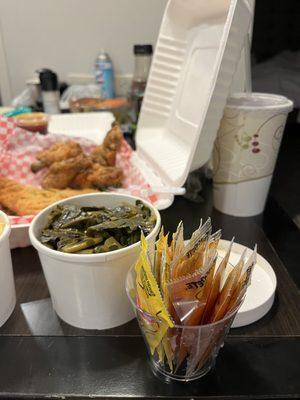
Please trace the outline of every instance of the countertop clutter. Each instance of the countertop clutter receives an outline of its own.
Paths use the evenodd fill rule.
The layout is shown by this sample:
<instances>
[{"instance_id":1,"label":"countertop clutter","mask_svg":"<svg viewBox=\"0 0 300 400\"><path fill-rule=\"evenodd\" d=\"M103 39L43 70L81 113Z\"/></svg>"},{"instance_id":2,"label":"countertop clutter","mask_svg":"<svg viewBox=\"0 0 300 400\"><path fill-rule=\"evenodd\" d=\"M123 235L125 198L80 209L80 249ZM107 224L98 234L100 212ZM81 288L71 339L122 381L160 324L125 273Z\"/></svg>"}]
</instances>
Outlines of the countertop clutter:
<instances>
[{"instance_id":1,"label":"countertop clutter","mask_svg":"<svg viewBox=\"0 0 300 400\"><path fill-rule=\"evenodd\" d=\"M11 102L13 107L0 117L0 398L45 399L133 399L239 400L300 398L299 362L300 358L300 248L298 178L300 168L292 162L299 159L299 147L294 146L300 124L292 122L295 112L295 97L287 98L284 93L259 93L251 90L251 46L254 11L254 0L207 1L203 0L167 0L155 45L130 43L134 56L134 72L130 75L124 57L121 66L115 46L105 35L99 35L98 52L89 74L80 71L80 65L62 66L51 52L45 60L49 67L36 70L34 79L26 80L25 90ZM287 197L296 205L291 213L286 209ZM42 50L38 50L37 64L43 59ZM129 49L122 40L123 56ZM66 73L65 68L74 68L74 73Z\"/></svg>"},{"instance_id":2,"label":"countertop clutter","mask_svg":"<svg viewBox=\"0 0 300 400\"><path fill-rule=\"evenodd\" d=\"M37 254L31 247L12 250L12 256L16 283L17 305L11 317L0 330L0 391L1 397L52 398L117 398L207 399L212 398L226 399L297 398L300 394L298 361L300 354L300 328L299 291L286 269L292 266L291 259L287 260L280 248L281 260L266 235L266 226L270 226L270 221L280 221L281 229L274 229L272 240L276 244L276 234L289 237L294 225L274 200L270 197L263 217L238 218L222 214L212 208L212 192L209 183L203 192L206 202L199 205L180 197L176 199L172 207L161 212L162 224L169 230L175 230L180 218L184 218L187 227L186 236L196 229L199 218L211 216L214 230L221 228L225 239L230 239L234 234L241 244L252 247L256 242L261 253L271 264L277 276L278 286L275 302L270 312L258 322L243 328L232 329L217 359L216 368L202 378L187 385L174 383L165 385L153 375L147 361L145 346L136 320L113 329L97 331L77 329L61 321L54 312ZM295 262L298 256L296 252L292 256ZM295 235L293 243L298 243Z\"/></svg>"}]
</instances>

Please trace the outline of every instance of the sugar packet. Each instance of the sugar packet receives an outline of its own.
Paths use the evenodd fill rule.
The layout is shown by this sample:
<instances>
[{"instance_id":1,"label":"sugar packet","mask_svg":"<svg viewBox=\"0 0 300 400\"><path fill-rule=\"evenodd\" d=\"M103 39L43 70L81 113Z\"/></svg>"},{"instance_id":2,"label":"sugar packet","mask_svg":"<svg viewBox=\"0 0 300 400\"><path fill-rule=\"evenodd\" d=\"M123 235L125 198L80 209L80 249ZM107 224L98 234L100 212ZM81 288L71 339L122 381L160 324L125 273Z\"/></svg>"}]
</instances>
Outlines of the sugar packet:
<instances>
[{"instance_id":1,"label":"sugar packet","mask_svg":"<svg viewBox=\"0 0 300 400\"><path fill-rule=\"evenodd\" d=\"M139 319L145 336L147 340L152 354L154 354L155 349L159 346L165 334L169 327L173 327L174 325L162 299L161 296L158 285L152 272L150 263L148 258L147 251L148 247L147 242L142 233L141 240L141 251L140 256L135 266L136 277L137 302L139 307L143 312L138 313Z\"/></svg>"}]
</instances>

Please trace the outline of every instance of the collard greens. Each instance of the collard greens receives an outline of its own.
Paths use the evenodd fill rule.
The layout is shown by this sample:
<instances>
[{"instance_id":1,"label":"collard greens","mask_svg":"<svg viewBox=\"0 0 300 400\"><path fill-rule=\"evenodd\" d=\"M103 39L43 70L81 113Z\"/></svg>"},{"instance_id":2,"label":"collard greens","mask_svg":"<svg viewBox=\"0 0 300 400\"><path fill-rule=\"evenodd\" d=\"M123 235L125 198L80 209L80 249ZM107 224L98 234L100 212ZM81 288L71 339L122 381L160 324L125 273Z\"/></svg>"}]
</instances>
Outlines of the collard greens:
<instances>
[{"instance_id":1,"label":"collard greens","mask_svg":"<svg viewBox=\"0 0 300 400\"><path fill-rule=\"evenodd\" d=\"M43 244L52 249L59 251L68 253L87 254L99 253L117 250L138 242L142 231L146 237L151 232L155 225L156 220L150 209L142 202L137 200L135 205L129 204L124 204L115 208L97 207L81 207L74 205L60 205L53 209L48 218L47 224L41 233L40 240Z\"/></svg>"}]
</instances>

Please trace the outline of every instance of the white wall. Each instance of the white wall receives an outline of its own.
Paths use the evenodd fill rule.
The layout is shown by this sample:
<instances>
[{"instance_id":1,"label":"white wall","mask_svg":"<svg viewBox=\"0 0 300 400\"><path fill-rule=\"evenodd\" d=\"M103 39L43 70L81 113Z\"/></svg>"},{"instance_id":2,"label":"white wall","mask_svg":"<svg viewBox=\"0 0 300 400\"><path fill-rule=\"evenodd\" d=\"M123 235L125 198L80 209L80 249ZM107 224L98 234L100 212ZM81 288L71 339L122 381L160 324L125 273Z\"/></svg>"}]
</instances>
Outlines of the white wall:
<instances>
[{"instance_id":1,"label":"white wall","mask_svg":"<svg viewBox=\"0 0 300 400\"><path fill-rule=\"evenodd\" d=\"M96 53L103 47L108 51L114 62L116 73L131 73L133 68L133 61L132 46L136 43L150 43L155 44L162 16L167 0L0 0L0 35L2 35L2 48L0 64L0 89L4 103L9 103L9 97L17 95L24 87L25 80L31 77L36 69L43 67L50 67L58 73L61 80L65 79L67 74L71 72L80 73L91 73ZM8 69L5 75L5 64ZM3 88L8 85L10 90Z\"/></svg>"}]
</instances>

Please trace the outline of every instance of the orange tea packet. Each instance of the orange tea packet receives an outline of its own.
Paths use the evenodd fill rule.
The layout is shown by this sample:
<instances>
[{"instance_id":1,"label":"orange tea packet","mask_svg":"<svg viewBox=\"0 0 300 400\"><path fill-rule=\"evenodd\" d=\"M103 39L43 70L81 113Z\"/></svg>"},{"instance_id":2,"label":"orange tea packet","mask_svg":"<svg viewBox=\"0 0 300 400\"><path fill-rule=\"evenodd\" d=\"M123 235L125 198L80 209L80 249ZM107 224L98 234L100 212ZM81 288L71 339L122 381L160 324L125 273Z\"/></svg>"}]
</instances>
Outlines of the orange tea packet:
<instances>
[{"instance_id":1,"label":"orange tea packet","mask_svg":"<svg viewBox=\"0 0 300 400\"><path fill-rule=\"evenodd\" d=\"M192 314L194 315L190 317L188 321L188 325L200 324L202 317L204 311L206 306L211 289L214 277L217 258L217 249L221 236L221 232L220 230L210 236L204 258L204 265L209 265L209 271L204 285L201 294L201 299L199 292L197 295L198 300L200 301L201 305L200 309L199 309Z\"/></svg>"},{"instance_id":2,"label":"orange tea packet","mask_svg":"<svg viewBox=\"0 0 300 400\"><path fill-rule=\"evenodd\" d=\"M171 279L178 279L188 274L191 274L199 269L203 266L205 252L207 244L211 231L211 222L209 218L205 224L199 227L199 228L193 235L185 249L182 256L172 264L171 273Z\"/></svg>"},{"instance_id":3,"label":"orange tea packet","mask_svg":"<svg viewBox=\"0 0 300 400\"><path fill-rule=\"evenodd\" d=\"M212 258L216 258L215 257L217 254L217 250L218 246L221 236L221 230L218 230L218 231L211 235L208 239L207 247L205 253L205 259L204 257L205 262Z\"/></svg>"},{"instance_id":4,"label":"orange tea packet","mask_svg":"<svg viewBox=\"0 0 300 400\"><path fill-rule=\"evenodd\" d=\"M213 277L217 253L217 248L221 235L221 231L219 231L208 238L205 251L203 257L203 262L199 269L196 272L190 273L178 279L169 280L168 287L172 303L176 310L181 322L185 325L191 325L199 323L201 318L201 310L203 310L203 306L206 302Z\"/></svg>"},{"instance_id":5,"label":"orange tea packet","mask_svg":"<svg viewBox=\"0 0 300 400\"><path fill-rule=\"evenodd\" d=\"M234 240L234 237L230 243L229 247L225 255L215 273L212 282L203 314L201 324L205 324L209 323L211 316L213 310L218 296L221 289L221 285L222 279L228 263L231 251Z\"/></svg>"},{"instance_id":6,"label":"orange tea packet","mask_svg":"<svg viewBox=\"0 0 300 400\"><path fill-rule=\"evenodd\" d=\"M141 251L140 256L135 266L136 276L136 285L138 306L145 312L143 313L138 313L143 332L149 345L151 353L154 354L155 349L159 346L163 338L169 327L173 327L174 325L165 306L160 293L158 285L152 272L151 267L147 253L148 247L147 242L143 234L141 236Z\"/></svg>"},{"instance_id":7,"label":"orange tea packet","mask_svg":"<svg viewBox=\"0 0 300 400\"><path fill-rule=\"evenodd\" d=\"M170 247L170 256L171 260L176 260L182 254L185 247L183 231L183 225L182 221L180 221L177 227L176 232L172 235L172 239Z\"/></svg>"},{"instance_id":8,"label":"orange tea packet","mask_svg":"<svg viewBox=\"0 0 300 400\"><path fill-rule=\"evenodd\" d=\"M206 281L210 275L215 263L215 259L210 259L208 263L193 274L184 277L174 281L169 282L168 285L171 302L182 325L188 326L199 325L205 305L204 289ZM181 334L178 334L177 341L177 346L181 348L177 352L178 356L176 362L176 368L179 368L186 356L193 351L192 347L194 332L188 329L183 329Z\"/></svg>"},{"instance_id":9,"label":"orange tea packet","mask_svg":"<svg viewBox=\"0 0 300 400\"><path fill-rule=\"evenodd\" d=\"M217 259L217 249L221 235L221 230L219 230L210 237L208 243L207 249L205 255L205 263L212 263L212 266L207 277L204 287L202 295L202 298L204 303L204 307L202 310L202 314L200 320L197 322L200 323L203 317L203 314L206 308L207 303L209 299L209 297L213 283L214 279Z\"/></svg>"},{"instance_id":10,"label":"orange tea packet","mask_svg":"<svg viewBox=\"0 0 300 400\"><path fill-rule=\"evenodd\" d=\"M182 324L185 325L191 325L196 324L195 317L195 312L197 309L197 316L204 305L203 290L204 292L205 283L214 264L214 260L212 258L207 264L192 274L189 274L179 279L171 280L167 285L169 293L170 299Z\"/></svg>"},{"instance_id":11,"label":"orange tea packet","mask_svg":"<svg viewBox=\"0 0 300 400\"><path fill-rule=\"evenodd\" d=\"M215 322L222 319L226 314L233 295L238 285L242 272L246 252L246 248L242 254L238 263L232 270L229 274L220 292L218 297L212 314L211 321Z\"/></svg>"},{"instance_id":12,"label":"orange tea packet","mask_svg":"<svg viewBox=\"0 0 300 400\"><path fill-rule=\"evenodd\" d=\"M200 325L209 297L214 279L217 256L217 249L221 236L221 232L220 230L210 236L205 254L205 263L211 265L211 267L202 290L200 302L201 304L198 309L195 309L184 325L192 326L195 325ZM199 331L191 331L188 329L183 329L181 341L181 346L178 359L179 366L187 354L189 354L187 358L187 373L189 373L196 368L200 358L200 350L199 346L200 335ZM201 348L203 348L203 338L201 334Z\"/></svg>"},{"instance_id":13,"label":"orange tea packet","mask_svg":"<svg viewBox=\"0 0 300 400\"><path fill-rule=\"evenodd\" d=\"M248 259L243 268L242 274L240 279L234 292L231 300L228 307L227 314L232 311L240 305L245 295L247 289L251 282L252 272L254 267L256 263L257 253L257 245L255 245L254 249L251 255Z\"/></svg>"}]
</instances>

